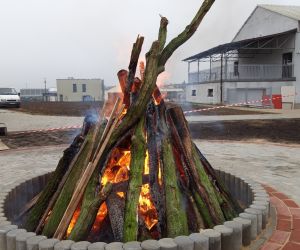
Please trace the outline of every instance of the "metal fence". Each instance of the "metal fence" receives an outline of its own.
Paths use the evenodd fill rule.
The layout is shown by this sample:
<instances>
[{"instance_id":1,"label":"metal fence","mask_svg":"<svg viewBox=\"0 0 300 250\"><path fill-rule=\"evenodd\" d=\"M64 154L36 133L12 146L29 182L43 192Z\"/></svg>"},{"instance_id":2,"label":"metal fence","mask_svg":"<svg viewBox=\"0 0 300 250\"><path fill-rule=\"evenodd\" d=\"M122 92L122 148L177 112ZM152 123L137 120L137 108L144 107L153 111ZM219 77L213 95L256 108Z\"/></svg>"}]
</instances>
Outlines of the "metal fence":
<instances>
[{"instance_id":1,"label":"metal fence","mask_svg":"<svg viewBox=\"0 0 300 250\"><path fill-rule=\"evenodd\" d=\"M222 77L224 81L228 80L232 81L237 80L235 81L244 80L269 80L290 79L294 77L294 65L292 64L287 65L275 64L245 64L243 65L239 65L237 66L231 65L227 67L226 66L222 68ZM210 69L197 72L191 72L189 75L189 81L190 83L214 81L220 81L221 77L221 67L215 67Z\"/></svg>"}]
</instances>

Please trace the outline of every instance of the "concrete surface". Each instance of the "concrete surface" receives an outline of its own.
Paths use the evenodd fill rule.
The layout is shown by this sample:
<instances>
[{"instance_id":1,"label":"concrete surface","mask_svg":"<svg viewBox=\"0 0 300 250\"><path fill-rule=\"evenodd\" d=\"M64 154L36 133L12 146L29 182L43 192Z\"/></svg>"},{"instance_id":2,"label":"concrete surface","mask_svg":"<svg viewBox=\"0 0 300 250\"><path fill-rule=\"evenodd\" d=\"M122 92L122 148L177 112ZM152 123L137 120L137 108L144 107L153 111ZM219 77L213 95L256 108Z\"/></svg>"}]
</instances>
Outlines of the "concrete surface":
<instances>
[{"instance_id":1,"label":"concrete surface","mask_svg":"<svg viewBox=\"0 0 300 250\"><path fill-rule=\"evenodd\" d=\"M201 150L210 162L214 168L219 169L242 176L247 176L258 182L265 183L290 196L300 204L300 145L273 144L260 142L254 143L233 142L223 141L214 142L197 140L196 143ZM56 167L59 159L62 155L63 151L67 146L61 146L57 147L43 147L18 150L8 150L0 152L0 189L8 185L16 183L26 175L29 178L38 174L42 174L52 170Z\"/></svg>"},{"instance_id":2,"label":"concrete surface","mask_svg":"<svg viewBox=\"0 0 300 250\"><path fill-rule=\"evenodd\" d=\"M9 149L1 140L0 138L0 151L1 151Z\"/></svg>"},{"instance_id":3,"label":"concrete surface","mask_svg":"<svg viewBox=\"0 0 300 250\"><path fill-rule=\"evenodd\" d=\"M8 109L0 109L0 121L6 123L8 132L19 131L44 129L61 127L66 126L82 125L83 117L58 116L54 116L34 115L24 113L15 111Z\"/></svg>"},{"instance_id":4,"label":"concrete surface","mask_svg":"<svg viewBox=\"0 0 300 250\"><path fill-rule=\"evenodd\" d=\"M207 158L214 168L223 170L241 176L245 176L251 178L256 181L267 184L288 195L300 204L300 145L274 144L267 142L256 142L258 143L218 141L213 142L196 140L196 144Z\"/></svg>"},{"instance_id":5,"label":"concrete surface","mask_svg":"<svg viewBox=\"0 0 300 250\"><path fill-rule=\"evenodd\" d=\"M0 190L4 189L8 186L12 186L20 181L25 178L29 179L35 176L44 174L50 171L54 170L60 158L63 154L63 150L68 146L57 146L55 147L43 147L26 149L18 150L12 150L0 151Z\"/></svg>"}]
</instances>

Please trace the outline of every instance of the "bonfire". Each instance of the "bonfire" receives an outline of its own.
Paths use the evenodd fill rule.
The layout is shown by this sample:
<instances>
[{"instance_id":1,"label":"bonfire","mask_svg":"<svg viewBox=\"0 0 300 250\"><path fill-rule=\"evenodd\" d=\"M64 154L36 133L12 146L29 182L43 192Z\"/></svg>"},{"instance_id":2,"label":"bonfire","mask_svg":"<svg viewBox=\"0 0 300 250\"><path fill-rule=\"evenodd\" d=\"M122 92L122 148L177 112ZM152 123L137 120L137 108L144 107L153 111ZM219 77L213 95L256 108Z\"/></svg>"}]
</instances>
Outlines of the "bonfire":
<instances>
[{"instance_id":1,"label":"bonfire","mask_svg":"<svg viewBox=\"0 0 300 250\"><path fill-rule=\"evenodd\" d=\"M140 63L139 77L137 74L137 69L144 38L139 35L133 46L128 70L121 70L117 73L123 96L110 101L113 105L106 105L98 114L96 119L86 118L81 132L75 139L70 148L66 150L51 178L26 217L25 228L40 234L60 239L99 241L129 241L170 237L187 234L222 223L235 217L240 209L238 205L216 175L212 167L192 141L187 122L181 108L177 105L165 102L156 84L158 75L163 72L166 63L176 49L191 37L197 29L205 15L213 4L214 0L205 0L190 25L180 34L166 45L167 28L168 22L167 18L161 17L158 40L154 41L146 57L146 63Z\"/></svg>"}]
</instances>

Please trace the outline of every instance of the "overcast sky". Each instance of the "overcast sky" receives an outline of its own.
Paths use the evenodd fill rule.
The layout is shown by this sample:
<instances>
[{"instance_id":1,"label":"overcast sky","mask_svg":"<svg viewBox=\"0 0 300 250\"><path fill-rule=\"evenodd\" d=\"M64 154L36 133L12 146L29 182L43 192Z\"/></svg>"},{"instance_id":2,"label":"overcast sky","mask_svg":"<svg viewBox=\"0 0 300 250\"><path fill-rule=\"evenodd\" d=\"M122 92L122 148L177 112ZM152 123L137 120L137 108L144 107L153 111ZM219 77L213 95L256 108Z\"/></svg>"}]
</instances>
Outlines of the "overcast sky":
<instances>
[{"instance_id":1,"label":"overcast sky","mask_svg":"<svg viewBox=\"0 0 300 250\"><path fill-rule=\"evenodd\" d=\"M116 74L120 68L127 68L132 45L138 34L145 36L143 55L148 50L151 43L157 36L160 18L159 14L166 16L169 20L168 40L177 35L189 23L203 1L201 0L73 0L0 0L0 87L9 86L17 88L40 88L44 86L43 82L46 77L48 87L55 87L57 78L73 77L78 78L103 78L106 85L114 85L117 81ZM166 82L180 83L187 79L187 66L182 59L222 43L230 42L241 26L254 9L257 4L281 4L300 5L300 0L217 0L195 35L172 56L167 65L167 72L164 78Z\"/></svg>"}]
</instances>

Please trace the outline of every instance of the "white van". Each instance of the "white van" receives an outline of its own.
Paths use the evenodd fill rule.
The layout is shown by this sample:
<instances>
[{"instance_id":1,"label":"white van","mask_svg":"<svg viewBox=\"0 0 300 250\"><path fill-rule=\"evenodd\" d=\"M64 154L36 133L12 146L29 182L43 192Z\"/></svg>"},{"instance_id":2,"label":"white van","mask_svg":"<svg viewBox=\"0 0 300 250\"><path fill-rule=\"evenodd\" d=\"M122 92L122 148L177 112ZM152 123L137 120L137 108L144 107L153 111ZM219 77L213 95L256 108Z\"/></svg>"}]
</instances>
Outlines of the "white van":
<instances>
[{"instance_id":1,"label":"white van","mask_svg":"<svg viewBox=\"0 0 300 250\"><path fill-rule=\"evenodd\" d=\"M20 98L18 94L14 88L0 88L0 107L20 107Z\"/></svg>"}]
</instances>

